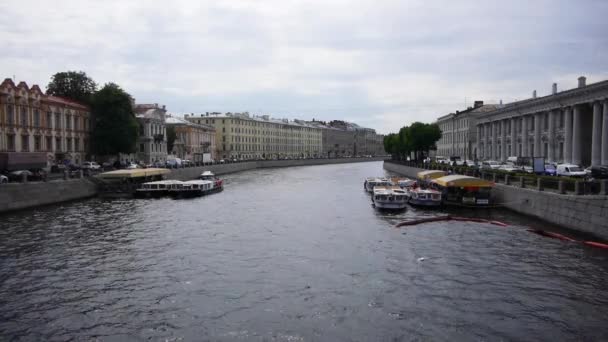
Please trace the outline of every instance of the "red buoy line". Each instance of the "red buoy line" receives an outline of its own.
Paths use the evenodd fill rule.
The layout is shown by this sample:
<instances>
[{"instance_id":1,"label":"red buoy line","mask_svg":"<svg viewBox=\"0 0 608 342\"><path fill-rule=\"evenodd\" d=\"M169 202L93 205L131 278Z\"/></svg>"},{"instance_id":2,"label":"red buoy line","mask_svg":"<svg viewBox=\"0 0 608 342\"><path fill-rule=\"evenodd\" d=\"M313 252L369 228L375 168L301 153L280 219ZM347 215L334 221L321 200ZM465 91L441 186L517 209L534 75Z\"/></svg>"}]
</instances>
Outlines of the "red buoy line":
<instances>
[{"instance_id":1,"label":"red buoy line","mask_svg":"<svg viewBox=\"0 0 608 342\"><path fill-rule=\"evenodd\" d=\"M395 225L395 227L411 226L426 223L444 221L462 221L482 223L487 223L502 227L508 227L508 224L498 221L479 218L471 218L446 215L435 217L423 218L401 222ZM546 237L552 238L568 242L576 242L584 244L584 245L597 248L608 249L608 244L594 241L579 240L557 233L540 229L528 229L527 231Z\"/></svg>"}]
</instances>

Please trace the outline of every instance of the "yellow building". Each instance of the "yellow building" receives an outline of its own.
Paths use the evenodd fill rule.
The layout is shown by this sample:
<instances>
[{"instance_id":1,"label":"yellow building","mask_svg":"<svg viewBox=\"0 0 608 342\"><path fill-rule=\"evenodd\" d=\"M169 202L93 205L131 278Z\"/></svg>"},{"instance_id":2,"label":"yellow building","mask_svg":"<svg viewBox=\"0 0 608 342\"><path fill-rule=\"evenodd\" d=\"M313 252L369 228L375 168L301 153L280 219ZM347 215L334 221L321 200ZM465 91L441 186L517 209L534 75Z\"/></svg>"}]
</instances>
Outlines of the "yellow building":
<instances>
[{"instance_id":1,"label":"yellow building","mask_svg":"<svg viewBox=\"0 0 608 342\"><path fill-rule=\"evenodd\" d=\"M320 157L322 153L322 130L303 121L297 120L292 121L285 119L273 119L266 115L262 116L251 116L247 113L208 113L197 116L193 115L185 115L185 119L194 123L215 126L216 134L217 157L222 158L255 159L261 158L270 159L280 158Z\"/></svg>"}]
</instances>

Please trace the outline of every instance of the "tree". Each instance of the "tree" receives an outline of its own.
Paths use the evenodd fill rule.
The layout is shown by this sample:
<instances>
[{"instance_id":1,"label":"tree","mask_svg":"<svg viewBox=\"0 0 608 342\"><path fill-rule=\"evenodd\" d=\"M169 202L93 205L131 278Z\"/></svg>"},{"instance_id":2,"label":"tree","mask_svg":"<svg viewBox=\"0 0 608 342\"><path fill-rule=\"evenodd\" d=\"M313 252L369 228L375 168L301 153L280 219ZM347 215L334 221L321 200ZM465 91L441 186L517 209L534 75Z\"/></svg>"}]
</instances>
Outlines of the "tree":
<instances>
[{"instance_id":1,"label":"tree","mask_svg":"<svg viewBox=\"0 0 608 342\"><path fill-rule=\"evenodd\" d=\"M168 153L172 153L175 140L176 140L176 136L175 127L171 125L167 125L166 127L167 137L167 151Z\"/></svg>"},{"instance_id":2,"label":"tree","mask_svg":"<svg viewBox=\"0 0 608 342\"><path fill-rule=\"evenodd\" d=\"M434 124L427 124L416 122L411 125L402 127L399 131L400 132L387 135L384 141L385 150L397 159L407 159L407 156L414 151L415 159L419 159L421 152L427 152L434 147L436 142L441 138L441 132L438 125Z\"/></svg>"},{"instance_id":3,"label":"tree","mask_svg":"<svg viewBox=\"0 0 608 342\"><path fill-rule=\"evenodd\" d=\"M139 129L139 125L134 115L131 96L117 85L113 83L108 83L93 95L92 100L92 108L93 126L91 147L95 154L106 156L111 155L117 155L120 153L133 153L136 149L136 142Z\"/></svg>"},{"instance_id":4,"label":"tree","mask_svg":"<svg viewBox=\"0 0 608 342\"><path fill-rule=\"evenodd\" d=\"M61 72L57 73L51 77L51 80L47 86L47 94L64 97L87 104L91 104L92 96L96 90L96 83L82 71L69 71L65 72Z\"/></svg>"}]
</instances>

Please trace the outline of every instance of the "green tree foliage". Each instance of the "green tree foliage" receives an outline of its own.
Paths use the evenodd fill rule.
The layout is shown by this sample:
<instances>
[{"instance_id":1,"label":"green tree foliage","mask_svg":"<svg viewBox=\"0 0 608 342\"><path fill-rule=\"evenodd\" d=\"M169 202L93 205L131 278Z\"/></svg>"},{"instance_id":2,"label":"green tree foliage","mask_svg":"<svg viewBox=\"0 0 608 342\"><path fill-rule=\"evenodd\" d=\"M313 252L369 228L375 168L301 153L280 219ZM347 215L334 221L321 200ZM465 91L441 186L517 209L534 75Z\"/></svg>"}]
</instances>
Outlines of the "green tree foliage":
<instances>
[{"instance_id":1,"label":"green tree foliage","mask_svg":"<svg viewBox=\"0 0 608 342\"><path fill-rule=\"evenodd\" d=\"M411 125L402 127L398 133L389 134L385 137L384 142L385 151L391 154L395 159L406 159L413 151L416 159L420 158L422 154L434 148L436 143L441 137L441 132L437 124L427 124L416 122Z\"/></svg>"},{"instance_id":2,"label":"green tree foliage","mask_svg":"<svg viewBox=\"0 0 608 342\"><path fill-rule=\"evenodd\" d=\"M176 140L176 136L175 127L170 125L168 125L166 126L167 138L167 151L168 153L172 153L175 140Z\"/></svg>"},{"instance_id":3,"label":"green tree foliage","mask_svg":"<svg viewBox=\"0 0 608 342\"><path fill-rule=\"evenodd\" d=\"M93 95L92 102L92 108L93 126L91 147L94 153L101 156L116 155L120 153L133 153L136 149L136 143L139 127L133 111L131 96L117 85L113 83L108 83Z\"/></svg>"},{"instance_id":4,"label":"green tree foliage","mask_svg":"<svg viewBox=\"0 0 608 342\"><path fill-rule=\"evenodd\" d=\"M66 72L61 72L57 73L51 77L51 80L47 86L47 94L64 97L86 104L91 104L92 96L95 93L97 85L84 71L68 71Z\"/></svg>"}]
</instances>

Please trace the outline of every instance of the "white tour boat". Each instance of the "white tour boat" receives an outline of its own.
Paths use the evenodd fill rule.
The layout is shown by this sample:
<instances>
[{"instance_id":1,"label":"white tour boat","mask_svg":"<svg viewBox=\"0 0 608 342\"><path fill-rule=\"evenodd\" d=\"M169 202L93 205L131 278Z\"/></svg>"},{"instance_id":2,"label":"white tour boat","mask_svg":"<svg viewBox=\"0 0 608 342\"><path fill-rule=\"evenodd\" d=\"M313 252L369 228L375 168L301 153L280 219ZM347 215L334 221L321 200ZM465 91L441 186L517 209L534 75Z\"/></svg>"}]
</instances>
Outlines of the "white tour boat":
<instances>
[{"instance_id":1,"label":"white tour boat","mask_svg":"<svg viewBox=\"0 0 608 342\"><path fill-rule=\"evenodd\" d=\"M223 188L223 180L217 177L210 171L205 171L199 176L199 180L212 181L213 185L212 189L215 191L221 191Z\"/></svg>"},{"instance_id":2,"label":"white tour boat","mask_svg":"<svg viewBox=\"0 0 608 342\"><path fill-rule=\"evenodd\" d=\"M408 202L413 205L433 207L441 206L442 202L441 192L434 190L428 189L424 189L416 187L409 190L409 198Z\"/></svg>"},{"instance_id":3,"label":"white tour boat","mask_svg":"<svg viewBox=\"0 0 608 342\"><path fill-rule=\"evenodd\" d=\"M364 187L367 192L373 192L374 187L379 186L385 186L385 187L393 185L390 179L385 178L381 177L367 177L364 183Z\"/></svg>"},{"instance_id":4,"label":"white tour boat","mask_svg":"<svg viewBox=\"0 0 608 342\"><path fill-rule=\"evenodd\" d=\"M160 197L168 195L170 189L172 185L180 184L184 182L176 180L163 180L161 181L157 181L142 183L140 188L135 190L135 196L138 197L148 198L153 197Z\"/></svg>"},{"instance_id":5,"label":"white tour boat","mask_svg":"<svg viewBox=\"0 0 608 342\"><path fill-rule=\"evenodd\" d=\"M398 186L375 186L373 190L373 195L372 199L376 208L383 209L390 209L397 210L404 209L407 204L408 197L406 192Z\"/></svg>"},{"instance_id":6,"label":"white tour boat","mask_svg":"<svg viewBox=\"0 0 608 342\"><path fill-rule=\"evenodd\" d=\"M187 198L201 196L210 193L214 191L214 182L209 180L190 180L192 181L181 182L181 184L176 184L171 186L169 190L169 194L174 197L183 198Z\"/></svg>"}]
</instances>

